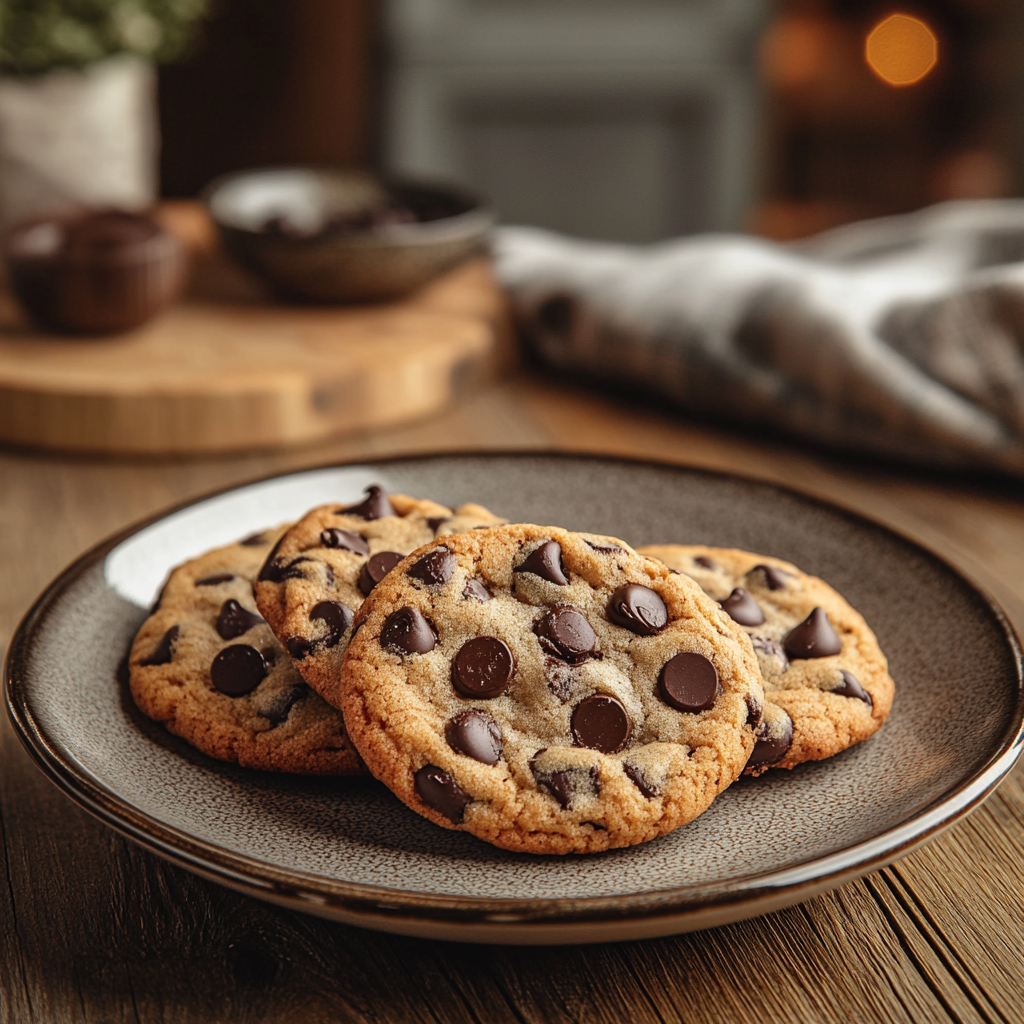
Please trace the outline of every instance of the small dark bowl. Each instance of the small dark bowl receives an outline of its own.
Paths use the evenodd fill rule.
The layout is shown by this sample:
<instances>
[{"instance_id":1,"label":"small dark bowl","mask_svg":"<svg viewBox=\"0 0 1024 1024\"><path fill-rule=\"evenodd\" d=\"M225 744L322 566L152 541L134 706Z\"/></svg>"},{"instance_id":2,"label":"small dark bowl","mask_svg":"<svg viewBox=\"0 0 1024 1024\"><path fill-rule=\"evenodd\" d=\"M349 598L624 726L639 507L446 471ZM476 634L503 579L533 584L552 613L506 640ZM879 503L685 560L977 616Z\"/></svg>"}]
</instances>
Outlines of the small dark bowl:
<instances>
[{"instance_id":1,"label":"small dark bowl","mask_svg":"<svg viewBox=\"0 0 1024 1024\"><path fill-rule=\"evenodd\" d=\"M13 292L35 321L45 328L61 332L95 334L127 331L146 322L178 294L183 283L185 262L181 245L174 235L150 218L139 214L116 211L100 211L38 220L16 227L7 241L7 265Z\"/></svg>"},{"instance_id":2,"label":"small dark bowl","mask_svg":"<svg viewBox=\"0 0 1024 1024\"><path fill-rule=\"evenodd\" d=\"M485 247L495 217L478 197L455 187L413 182L383 183L363 173L296 167L239 172L219 178L204 190L205 203L221 234L226 250L240 263L290 298L318 302L384 301L401 297Z\"/></svg>"}]
</instances>

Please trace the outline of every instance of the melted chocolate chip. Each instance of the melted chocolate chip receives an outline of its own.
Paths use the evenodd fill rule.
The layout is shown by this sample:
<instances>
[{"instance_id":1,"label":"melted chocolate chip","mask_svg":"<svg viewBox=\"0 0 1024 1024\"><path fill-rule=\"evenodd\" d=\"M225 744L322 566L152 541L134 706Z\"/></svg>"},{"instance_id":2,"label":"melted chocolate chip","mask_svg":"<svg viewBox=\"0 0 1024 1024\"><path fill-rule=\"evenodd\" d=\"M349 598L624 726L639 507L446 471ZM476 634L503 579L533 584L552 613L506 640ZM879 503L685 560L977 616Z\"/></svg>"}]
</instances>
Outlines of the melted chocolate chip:
<instances>
[{"instance_id":1,"label":"melted chocolate chip","mask_svg":"<svg viewBox=\"0 0 1024 1024\"><path fill-rule=\"evenodd\" d=\"M261 546L268 543L265 532L262 531L248 536L239 542L242 546Z\"/></svg>"},{"instance_id":2,"label":"melted chocolate chip","mask_svg":"<svg viewBox=\"0 0 1024 1024\"><path fill-rule=\"evenodd\" d=\"M534 630L542 647L547 653L565 660L573 664L579 664L592 656L596 642L596 634L583 614L572 605L556 605L534 624Z\"/></svg>"},{"instance_id":3,"label":"melted chocolate chip","mask_svg":"<svg viewBox=\"0 0 1024 1024\"><path fill-rule=\"evenodd\" d=\"M277 553L284 539L283 536L272 550L260 571L258 581L266 582L281 583L291 579L305 579L304 571L297 567L302 563L312 562L313 559L303 556L298 557L289 562L282 562L277 559Z\"/></svg>"},{"instance_id":4,"label":"melted chocolate chip","mask_svg":"<svg viewBox=\"0 0 1024 1024\"><path fill-rule=\"evenodd\" d=\"M530 573L538 576L546 581L559 585L568 585L569 579L562 561L562 553L560 545L555 540L549 540L544 542L537 548L518 566L513 571L517 573Z\"/></svg>"},{"instance_id":5,"label":"melted chocolate chip","mask_svg":"<svg viewBox=\"0 0 1024 1024\"><path fill-rule=\"evenodd\" d=\"M378 485L370 485L363 492L368 496L361 502L338 509L336 514L356 516L368 521L396 515L385 491Z\"/></svg>"},{"instance_id":6,"label":"melted chocolate chip","mask_svg":"<svg viewBox=\"0 0 1024 1024\"><path fill-rule=\"evenodd\" d=\"M235 574L227 573L221 573L202 578L195 581L194 586L198 587L203 586L216 586L230 581L236 578Z\"/></svg>"},{"instance_id":7,"label":"melted chocolate chip","mask_svg":"<svg viewBox=\"0 0 1024 1024\"><path fill-rule=\"evenodd\" d=\"M621 553L625 550L619 546L612 544L599 544L585 539L585 543L594 550L602 553L609 554Z\"/></svg>"},{"instance_id":8,"label":"melted chocolate chip","mask_svg":"<svg viewBox=\"0 0 1024 1024\"><path fill-rule=\"evenodd\" d=\"M169 663L173 656L173 647L180 634L180 625L174 625L167 630L149 656L138 663L142 666L155 666Z\"/></svg>"},{"instance_id":9,"label":"melted chocolate chip","mask_svg":"<svg viewBox=\"0 0 1024 1024\"><path fill-rule=\"evenodd\" d=\"M462 695L469 698L490 699L498 696L506 690L511 683L515 670L515 661L507 645L498 638L487 636L472 638L462 646L452 662L451 678L454 688Z\"/></svg>"},{"instance_id":10,"label":"melted chocolate chip","mask_svg":"<svg viewBox=\"0 0 1024 1024\"><path fill-rule=\"evenodd\" d=\"M323 564L326 586L329 588L333 588L335 581L335 575L332 567L329 563L325 562Z\"/></svg>"},{"instance_id":11,"label":"melted chocolate chip","mask_svg":"<svg viewBox=\"0 0 1024 1024\"><path fill-rule=\"evenodd\" d=\"M355 532L335 527L324 529L321 533L320 538L322 546L329 548L346 550L359 555L369 555L369 544L362 536Z\"/></svg>"},{"instance_id":12,"label":"melted chocolate chip","mask_svg":"<svg viewBox=\"0 0 1024 1024\"><path fill-rule=\"evenodd\" d=\"M846 670L841 670L842 682L830 692L838 695L850 698L858 699L866 702L869 706L873 706L873 701L871 696L862 686L853 674Z\"/></svg>"},{"instance_id":13,"label":"melted chocolate chip","mask_svg":"<svg viewBox=\"0 0 1024 1024\"><path fill-rule=\"evenodd\" d=\"M472 797L464 791L449 773L433 765L427 765L414 773L414 785L417 794L424 804L455 824L462 823L466 806L472 801Z\"/></svg>"},{"instance_id":14,"label":"melted chocolate chip","mask_svg":"<svg viewBox=\"0 0 1024 1024\"><path fill-rule=\"evenodd\" d=\"M548 656L544 660L544 670L546 682L551 691L563 704L568 702L575 692L576 684L573 668L562 659Z\"/></svg>"},{"instance_id":15,"label":"melted chocolate chip","mask_svg":"<svg viewBox=\"0 0 1024 1024\"><path fill-rule=\"evenodd\" d=\"M224 648L213 660L210 671L212 683L217 690L231 697L243 696L257 687L267 674L268 666L262 652L248 645L238 644Z\"/></svg>"},{"instance_id":16,"label":"melted chocolate chip","mask_svg":"<svg viewBox=\"0 0 1024 1024\"><path fill-rule=\"evenodd\" d=\"M344 633L352 624L354 617L354 612L349 606L341 602L333 601L323 601L315 605L309 614L310 621L323 621L327 628L326 635L317 642L327 649L336 646Z\"/></svg>"},{"instance_id":17,"label":"melted chocolate chip","mask_svg":"<svg viewBox=\"0 0 1024 1024\"><path fill-rule=\"evenodd\" d=\"M764 768L776 763L784 757L792 745L793 733L793 727L792 720L786 714L786 723L781 735L773 738L765 736L759 736L746 766L747 769L755 769ZM766 723L762 723L761 730L763 731Z\"/></svg>"},{"instance_id":18,"label":"melted chocolate chip","mask_svg":"<svg viewBox=\"0 0 1024 1024\"><path fill-rule=\"evenodd\" d=\"M381 646L397 653L414 654L425 654L434 649L436 641L435 635L429 623L417 609L406 606L388 616L382 628L379 639Z\"/></svg>"},{"instance_id":19,"label":"melted chocolate chip","mask_svg":"<svg viewBox=\"0 0 1024 1024\"><path fill-rule=\"evenodd\" d=\"M769 657L773 657L778 659L780 663L780 675L789 670L789 660L781 643L776 641L757 636L752 636L751 639L755 651Z\"/></svg>"},{"instance_id":20,"label":"melted chocolate chip","mask_svg":"<svg viewBox=\"0 0 1024 1024\"><path fill-rule=\"evenodd\" d=\"M623 762L623 770L626 775L640 791L642 795L648 798L653 798L661 795L662 791L660 787L649 782L645 774L642 769L628 762Z\"/></svg>"},{"instance_id":21,"label":"melted chocolate chip","mask_svg":"<svg viewBox=\"0 0 1024 1024\"><path fill-rule=\"evenodd\" d=\"M439 547L422 556L405 572L407 576L425 585L437 585L445 583L450 579L457 565L457 560L455 556L448 548Z\"/></svg>"},{"instance_id":22,"label":"melted chocolate chip","mask_svg":"<svg viewBox=\"0 0 1024 1024\"><path fill-rule=\"evenodd\" d=\"M474 599L481 602L486 602L492 599L492 594L483 582L474 577L470 577L467 581L462 593L463 598Z\"/></svg>"},{"instance_id":23,"label":"melted chocolate chip","mask_svg":"<svg viewBox=\"0 0 1024 1024\"><path fill-rule=\"evenodd\" d=\"M535 763L538 757L545 752L545 748L538 751L531 761L531 767L538 784L549 791L563 809L568 810L572 808L575 796L579 793L598 791L598 766L594 765L588 769L580 768L570 768L549 772L539 769Z\"/></svg>"},{"instance_id":24,"label":"melted chocolate chip","mask_svg":"<svg viewBox=\"0 0 1024 1024\"><path fill-rule=\"evenodd\" d=\"M372 555L362 567L358 580L358 587L364 596L368 596L379 582L405 557L397 552L385 551Z\"/></svg>"},{"instance_id":25,"label":"melted chocolate chip","mask_svg":"<svg viewBox=\"0 0 1024 1024\"><path fill-rule=\"evenodd\" d=\"M229 640L240 636L264 621L261 616L246 609L233 599L228 599L221 607L215 626L217 632L223 640Z\"/></svg>"},{"instance_id":26,"label":"melted chocolate chip","mask_svg":"<svg viewBox=\"0 0 1024 1024\"><path fill-rule=\"evenodd\" d=\"M293 707L300 701L309 696L310 688L302 683L291 688L280 690L271 698L264 702L258 713L276 725L286 721Z\"/></svg>"},{"instance_id":27,"label":"melted chocolate chip","mask_svg":"<svg viewBox=\"0 0 1024 1024\"><path fill-rule=\"evenodd\" d=\"M783 589L787 586L787 581L794 577L789 573L776 567L764 564L758 564L748 572L748 576L758 572L762 573L766 584L769 589L773 591Z\"/></svg>"},{"instance_id":28,"label":"melted chocolate chip","mask_svg":"<svg viewBox=\"0 0 1024 1024\"><path fill-rule=\"evenodd\" d=\"M488 713L479 710L471 709L457 715L447 723L445 731L446 740L452 749L485 764L494 765L500 759L503 748L503 740L500 726Z\"/></svg>"},{"instance_id":29,"label":"melted chocolate chip","mask_svg":"<svg viewBox=\"0 0 1024 1024\"><path fill-rule=\"evenodd\" d=\"M716 571L720 568L714 561L706 556L696 556L693 560L695 564L711 571Z\"/></svg>"},{"instance_id":30,"label":"melted chocolate chip","mask_svg":"<svg viewBox=\"0 0 1024 1024\"><path fill-rule=\"evenodd\" d=\"M746 726L753 727L756 731L759 727L762 719L763 711L763 705L754 697L748 694L745 698L745 702L748 708L748 712L745 724Z\"/></svg>"},{"instance_id":31,"label":"melted chocolate chip","mask_svg":"<svg viewBox=\"0 0 1024 1024\"><path fill-rule=\"evenodd\" d=\"M683 652L673 657L662 668L659 679L659 692L665 703L679 711L696 713L707 709L714 703L719 691L719 677L714 665L707 657L695 652Z\"/></svg>"},{"instance_id":32,"label":"melted chocolate chip","mask_svg":"<svg viewBox=\"0 0 1024 1024\"><path fill-rule=\"evenodd\" d=\"M721 604L724 611L738 624L746 626L756 626L765 623L765 616L760 606L754 598L743 588L735 588L731 593Z\"/></svg>"},{"instance_id":33,"label":"melted chocolate chip","mask_svg":"<svg viewBox=\"0 0 1024 1024\"><path fill-rule=\"evenodd\" d=\"M607 608L608 619L613 623L640 636L650 636L656 634L665 627L668 621L668 611L662 598L652 589L636 584L631 583L620 587L614 592Z\"/></svg>"},{"instance_id":34,"label":"melted chocolate chip","mask_svg":"<svg viewBox=\"0 0 1024 1024\"><path fill-rule=\"evenodd\" d=\"M446 516L442 516L440 517L431 517L427 519L427 523L430 529L436 534L437 532L443 524L449 521L450 517Z\"/></svg>"},{"instance_id":35,"label":"melted chocolate chip","mask_svg":"<svg viewBox=\"0 0 1024 1024\"><path fill-rule=\"evenodd\" d=\"M791 630L784 639L785 652L790 659L810 659L831 656L840 653L842 649L842 643L833 628L824 609L820 606L815 608L805 620Z\"/></svg>"},{"instance_id":36,"label":"melted chocolate chip","mask_svg":"<svg viewBox=\"0 0 1024 1024\"><path fill-rule=\"evenodd\" d=\"M296 661L302 660L310 655L316 646L316 642L296 635L286 638L284 645L291 658Z\"/></svg>"},{"instance_id":37,"label":"melted chocolate chip","mask_svg":"<svg viewBox=\"0 0 1024 1024\"><path fill-rule=\"evenodd\" d=\"M571 716L571 729L575 745L595 749L607 754L615 753L627 743L632 731L632 723L627 712L620 702L612 696L599 694L588 697L577 705Z\"/></svg>"}]
</instances>

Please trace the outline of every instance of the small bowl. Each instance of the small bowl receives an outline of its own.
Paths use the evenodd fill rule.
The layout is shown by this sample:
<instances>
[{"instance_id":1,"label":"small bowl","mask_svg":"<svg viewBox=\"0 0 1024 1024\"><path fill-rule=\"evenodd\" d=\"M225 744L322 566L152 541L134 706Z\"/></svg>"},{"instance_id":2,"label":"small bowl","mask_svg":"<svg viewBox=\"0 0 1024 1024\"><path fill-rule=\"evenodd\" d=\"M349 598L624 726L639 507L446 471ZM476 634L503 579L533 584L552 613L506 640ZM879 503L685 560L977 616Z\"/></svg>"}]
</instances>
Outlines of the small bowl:
<instances>
[{"instance_id":1,"label":"small bowl","mask_svg":"<svg viewBox=\"0 0 1024 1024\"><path fill-rule=\"evenodd\" d=\"M405 295L485 247L495 220L492 212L474 195L451 186L409 181L382 182L364 173L295 167L246 171L219 177L204 190L204 200L227 250L237 261L291 299L330 303L391 300Z\"/></svg>"},{"instance_id":2,"label":"small bowl","mask_svg":"<svg viewBox=\"0 0 1024 1024\"><path fill-rule=\"evenodd\" d=\"M89 334L114 333L130 330L146 322L178 294L184 281L185 258L179 240L154 220L144 215L113 210L105 210L31 221L15 228L7 240L7 263L12 291L37 323L54 331Z\"/></svg>"}]
</instances>

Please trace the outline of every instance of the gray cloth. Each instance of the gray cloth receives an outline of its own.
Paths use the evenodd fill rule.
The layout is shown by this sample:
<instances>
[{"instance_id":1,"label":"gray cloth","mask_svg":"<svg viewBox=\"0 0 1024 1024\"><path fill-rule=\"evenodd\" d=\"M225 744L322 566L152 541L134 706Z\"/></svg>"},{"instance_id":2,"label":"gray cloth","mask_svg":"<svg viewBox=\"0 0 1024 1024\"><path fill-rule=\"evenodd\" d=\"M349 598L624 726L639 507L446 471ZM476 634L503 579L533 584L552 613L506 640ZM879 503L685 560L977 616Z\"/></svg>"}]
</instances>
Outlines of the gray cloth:
<instances>
[{"instance_id":1,"label":"gray cloth","mask_svg":"<svg viewBox=\"0 0 1024 1024\"><path fill-rule=\"evenodd\" d=\"M753 425L768 424L821 443L948 466L994 468L1022 476L1024 467L1024 200L949 203L912 214L849 225L797 245L783 246L744 236L703 235L640 248L580 241L529 228L500 228L494 246L497 271L526 337L541 360L554 367L646 387L694 414Z\"/></svg>"}]
</instances>

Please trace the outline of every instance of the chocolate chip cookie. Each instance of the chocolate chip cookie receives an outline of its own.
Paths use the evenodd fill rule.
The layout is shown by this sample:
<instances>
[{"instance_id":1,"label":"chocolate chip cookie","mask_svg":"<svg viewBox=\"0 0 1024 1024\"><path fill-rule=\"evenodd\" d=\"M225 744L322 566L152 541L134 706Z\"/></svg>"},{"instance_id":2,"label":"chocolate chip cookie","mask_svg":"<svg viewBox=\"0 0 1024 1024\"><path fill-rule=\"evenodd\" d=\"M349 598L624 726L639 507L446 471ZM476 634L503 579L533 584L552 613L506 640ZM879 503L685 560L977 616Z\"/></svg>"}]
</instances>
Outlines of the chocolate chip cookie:
<instances>
[{"instance_id":1,"label":"chocolate chip cookie","mask_svg":"<svg viewBox=\"0 0 1024 1024\"><path fill-rule=\"evenodd\" d=\"M209 552L172 570L156 606L137 634L129 657L130 689L140 710L210 756L253 768L308 774L365 774L365 769L347 735L341 715L307 686L265 622L255 611L251 583L273 545L284 532L282 527Z\"/></svg>"},{"instance_id":2,"label":"chocolate chip cookie","mask_svg":"<svg viewBox=\"0 0 1024 1024\"><path fill-rule=\"evenodd\" d=\"M481 506L469 503L453 510L432 501L387 493L375 484L366 490L364 499L352 505L335 503L314 508L282 535L260 569L254 587L256 605L308 684L322 694L330 690L332 680L339 674L356 612L372 589L406 554L444 534L506 522Z\"/></svg>"},{"instance_id":3,"label":"chocolate chip cookie","mask_svg":"<svg viewBox=\"0 0 1024 1024\"><path fill-rule=\"evenodd\" d=\"M888 716L894 696L894 684L878 642L862 617L829 585L781 560L739 550L687 545L651 545L639 550L695 580L752 638L763 677L767 705L759 739L746 770L748 774L759 774L768 768L791 768L802 762L830 757L876 733Z\"/></svg>"},{"instance_id":4,"label":"chocolate chip cookie","mask_svg":"<svg viewBox=\"0 0 1024 1024\"><path fill-rule=\"evenodd\" d=\"M443 536L404 559L373 591L358 615L342 674L325 696L342 707L350 734L372 773L414 810L445 828L463 830L508 850L545 854L594 852L651 840L694 819L740 774L754 746L763 697L756 658L747 636L691 581L615 539L523 524Z\"/></svg>"}]
</instances>

